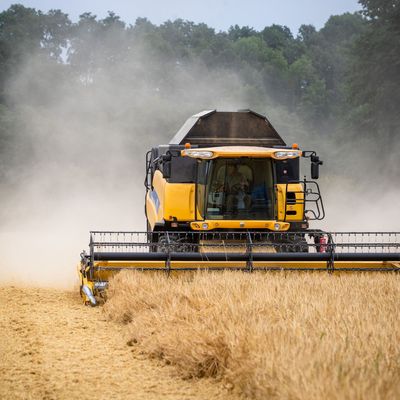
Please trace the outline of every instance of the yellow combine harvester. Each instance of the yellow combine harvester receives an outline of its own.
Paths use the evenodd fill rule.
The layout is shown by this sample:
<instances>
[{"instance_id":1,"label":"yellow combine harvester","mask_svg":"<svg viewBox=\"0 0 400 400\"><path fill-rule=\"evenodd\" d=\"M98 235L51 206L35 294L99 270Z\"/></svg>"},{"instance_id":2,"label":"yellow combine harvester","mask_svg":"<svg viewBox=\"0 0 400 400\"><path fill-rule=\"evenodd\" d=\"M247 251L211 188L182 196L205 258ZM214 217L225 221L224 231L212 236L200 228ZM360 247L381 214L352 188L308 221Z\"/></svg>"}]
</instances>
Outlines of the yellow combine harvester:
<instances>
[{"instance_id":1,"label":"yellow combine harvester","mask_svg":"<svg viewBox=\"0 0 400 400\"><path fill-rule=\"evenodd\" d=\"M249 110L234 112L218 112L212 109L190 117L168 145L155 146L146 154L146 204L147 232L90 232L90 253L83 252L78 270L81 282L81 292L85 302L96 305L96 297L106 286L110 276L121 269L141 270L188 271L201 269L216 270L226 269L251 271L262 270L392 271L400 269L400 233L350 232L332 233L309 229L309 221L323 219L325 214L319 187L315 181L319 176L319 167L322 163L314 151L301 150L296 143L288 147L266 117ZM300 161L303 157L311 162L311 180L300 179Z\"/></svg>"}]
</instances>

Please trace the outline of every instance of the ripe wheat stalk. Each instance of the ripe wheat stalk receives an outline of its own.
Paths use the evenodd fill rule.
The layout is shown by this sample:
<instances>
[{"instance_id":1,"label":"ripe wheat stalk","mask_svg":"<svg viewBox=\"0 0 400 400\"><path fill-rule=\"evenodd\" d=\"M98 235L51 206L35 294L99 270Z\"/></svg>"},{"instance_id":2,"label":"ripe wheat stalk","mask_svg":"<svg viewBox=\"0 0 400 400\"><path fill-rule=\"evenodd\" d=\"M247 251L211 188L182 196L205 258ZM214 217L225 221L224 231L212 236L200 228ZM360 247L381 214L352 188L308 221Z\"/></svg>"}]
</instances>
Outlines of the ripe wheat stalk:
<instances>
[{"instance_id":1,"label":"ripe wheat stalk","mask_svg":"<svg viewBox=\"0 0 400 400\"><path fill-rule=\"evenodd\" d=\"M157 357L174 366L177 372L184 378L207 376L226 381L244 396L256 399L276 398L287 399L400 399L400 341L399 308L400 278L394 274L356 274L335 276L315 273L309 274L285 273L251 274L233 272L217 273L201 273L169 278L162 274L122 272L111 281L104 310L110 319L126 324L132 342L150 357Z\"/></svg>"}]
</instances>

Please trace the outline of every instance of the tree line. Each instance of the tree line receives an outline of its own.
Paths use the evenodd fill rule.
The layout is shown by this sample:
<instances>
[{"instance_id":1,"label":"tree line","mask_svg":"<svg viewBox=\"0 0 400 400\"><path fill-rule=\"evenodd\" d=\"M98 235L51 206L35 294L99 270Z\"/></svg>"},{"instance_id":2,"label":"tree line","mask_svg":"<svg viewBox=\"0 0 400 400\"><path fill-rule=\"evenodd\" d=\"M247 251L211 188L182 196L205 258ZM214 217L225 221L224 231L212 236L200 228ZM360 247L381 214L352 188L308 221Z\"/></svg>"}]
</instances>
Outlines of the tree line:
<instances>
[{"instance_id":1,"label":"tree line","mask_svg":"<svg viewBox=\"0 0 400 400\"><path fill-rule=\"evenodd\" d=\"M320 128L328 124L339 124L361 134L380 133L391 136L399 133L400 119L398 108L400 97L400 0L360 0L362 12L331 16L319 31L312 25L302 25L295 36L288 27L275 24L258 31L248 26L231 26L228 31L219 32L203 23L195 23L179 19L155 25L145 18L138 18L133 25L128 24L112 11L102 20L89 12L82 14L76 23L60 10L51 10L47 13L17 4L0 13L0 144L9 137L14 104L9 92L9 83L18 74L20 66L33 56L38 57L49 66L53 75L89 86L95 83L104 69L110 69L128 60L146 63L146 79L158 87L168 88L174 69L200 64L206 69L222 68L238 74L245 86L269 93L275 101L292 112L297 113L312 127Z\"/></svg>"}]
</instances>

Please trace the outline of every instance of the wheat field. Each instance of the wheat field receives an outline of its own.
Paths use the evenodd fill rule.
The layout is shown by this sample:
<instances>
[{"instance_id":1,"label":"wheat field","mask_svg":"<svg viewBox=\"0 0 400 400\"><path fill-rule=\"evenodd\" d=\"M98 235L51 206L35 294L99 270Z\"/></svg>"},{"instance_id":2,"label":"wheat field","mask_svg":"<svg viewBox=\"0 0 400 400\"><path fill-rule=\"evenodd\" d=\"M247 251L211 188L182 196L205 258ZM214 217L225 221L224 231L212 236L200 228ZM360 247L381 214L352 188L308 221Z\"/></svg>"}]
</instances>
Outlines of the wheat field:
<instances>
[{"instance_id":1,"label":"wheat field","mask_svg":"<svg viewBox=\"0 0 400 400\"><path fill-rule=\"evenodd\" d=\"M215 273L201 273L169 278L162 274L124 272L115 276L110 285L104 311L108 318L126 325L130 339L129 344L137 347L149 357L160 359L174 367L174 371L183 378L212 377L222 382L234 392L248 398L259 399L400 399L400 327L398 323L400 286L399 276L395 274L358 274L340 275L293 273L248 274L235 272Z\"/></svg>"}]
</instances>

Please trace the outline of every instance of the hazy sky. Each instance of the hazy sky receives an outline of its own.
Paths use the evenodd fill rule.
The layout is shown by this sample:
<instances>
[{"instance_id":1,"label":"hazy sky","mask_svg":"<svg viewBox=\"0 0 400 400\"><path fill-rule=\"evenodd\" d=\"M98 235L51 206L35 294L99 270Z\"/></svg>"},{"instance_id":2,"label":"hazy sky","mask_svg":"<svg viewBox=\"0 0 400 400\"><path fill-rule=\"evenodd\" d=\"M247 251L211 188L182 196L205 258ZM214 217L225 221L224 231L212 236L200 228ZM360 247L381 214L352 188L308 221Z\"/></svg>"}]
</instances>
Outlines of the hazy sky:
<instances>
[{"instance_id":1,"label":"hazy sky","mask_svg":"<svg viewBox=\"0 0 400 400\"><path fill-rule=\"evenodd\" d=\"M204 0L200 1L186 0L155 1L119 0L108 1L104 0L31 0L14 1L0 0L0 11L6 10L12 3L18 3L46 11L53 8L60 9L67 13L72 20L77 20L78 16L84 12L90 11L101 18L106 16L108 10L112 10L126 22L133 24L137 17L145 17L155 24L159 24L169 19L181 18L196 22L204 22L217 30L226 30L233 24L248 25L259 30L274 23L288 26L295 34L301 24L314 24L318 29L322 27L330 15L358 11L361 7L356 0L248 0L244 1L232 0Z\"/></svg>"}]
</instances>

